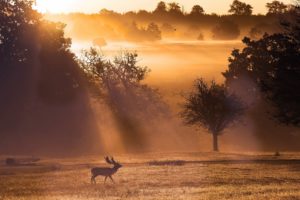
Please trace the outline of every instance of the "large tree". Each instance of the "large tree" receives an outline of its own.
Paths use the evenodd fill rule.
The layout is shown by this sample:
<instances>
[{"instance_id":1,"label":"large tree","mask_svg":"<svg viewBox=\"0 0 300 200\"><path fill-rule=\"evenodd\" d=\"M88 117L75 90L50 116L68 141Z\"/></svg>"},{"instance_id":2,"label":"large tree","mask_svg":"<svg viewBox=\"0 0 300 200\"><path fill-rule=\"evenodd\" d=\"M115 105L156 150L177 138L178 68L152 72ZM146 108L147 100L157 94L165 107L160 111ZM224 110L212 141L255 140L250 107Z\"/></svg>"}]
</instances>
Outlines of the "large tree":
<instances>
[{"instance_id":1,"label":"large tree","mask_svg":"<svg viewBox=\"0 0 300 200\"><path fill-rule=\"evenodd\" d=\"M79 61L81 65L97 94L101 94L101 98L113 113L123 137L125 144L132 149L139 148L143 148L144 142L142 137L144 130L142 124L147 122L147 126L151 127L151 123L155 120L159 119L168 113L168 109L166 105L162 100L160 95L156 89L150 87L142 82L150 71L147 67L139 66L137 62L137 53L124 52L115 57L113 61L105 60L101 53L96 48L92 48L89 50L84 51Z\"/></svg>"},{"instance_id":2,"label":"large tree","mask_svg":"<svg viewBox=\"0 0 300 200\"><path fill-rule=\"evenodd\" d=\"M238 0L234 0L232 4L231 3L230 8L228 12L233 14L234 15L243 15L248 16L252 14L253 8L250 4L247 4Z\"/></svg>"},{"instance_id":3,"label":"large tree","mask_svg":"<svg viewBox=\"0 0 300 200\"><path fill-rule=\"evenodd\" d=\"M88 102L80 69L70 49L71 44L71 40L65 37L64 32L64 25L45 20L42 15L32 8L34 2L30 0L0 0L0 89L1 93L0 104L0 108L1 112L0 117L0 137L3 138L0 142L0 149L1 153L45 153L54 154L54 152L63 154L74 153L83 153L91 150L96 137L89 137L96 132ZM82 119L81 115L86 116Z\"/></svg>"},{"instance_id":4,"label":"large tree","mask_svg":"<svg viewBox=\"0 0 300 200\"><path fill-rule=\"evenodd\" d=\"M237 120L243 111L243 105L235 95L228 92L224 84L220 85L213 81L209 84L202 79L195 80L194 91L189 94L185 99L183 106L183 110L181 113L184 122L190 125L194 125L206 128L213 136L213 151L219 151L218 140L218 136L222 134L224 129Z\"/></svg>"},{"instance_id":5,"label":"large tree","mask_svg":"<svg viewBox=\"0 0 300 200\"><path fill-rule=\"evenodd\" d=\"M300 79L300 16L299 7L296 8L289 20L283 24L287 32L270 35L264 35L261 39L254 41L246 37L243 41L246 47L241 50L234 50L229 60L230 64L224 75L228 86L238 83L246 79L250 80L257 85L265 98L272 106L271 112L272 116L280 122L289 125L300 126L300 93L299 91ZM249 96L253 96L253 92L257 93L256 86L251 84L248 89L249 91Z\"/></svg>"}]
</instances>

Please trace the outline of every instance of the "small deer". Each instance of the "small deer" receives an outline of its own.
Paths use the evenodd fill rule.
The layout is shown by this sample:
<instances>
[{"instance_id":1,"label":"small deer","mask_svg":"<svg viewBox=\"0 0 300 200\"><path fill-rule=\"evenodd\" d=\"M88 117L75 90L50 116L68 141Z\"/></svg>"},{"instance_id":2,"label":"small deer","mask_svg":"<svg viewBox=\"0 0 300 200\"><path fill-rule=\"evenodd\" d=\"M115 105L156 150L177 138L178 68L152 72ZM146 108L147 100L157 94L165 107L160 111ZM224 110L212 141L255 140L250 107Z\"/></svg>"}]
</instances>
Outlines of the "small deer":
<instances>
[{"instance_id":1,"label":"small deer","mask_svg":"<svg viewBox=\"0 0 300 200\"><path fill-rule=\"evenodd\" d=\"M114 160L112 156L110 160L106 155L105 160L108 164L112 164L114 166L111 168L97 168L99 167L93 168L91 170L91 183L97 184L95 178L100 175L105 177L104 182L105 183L108 176L110 178L113 183L115 183L112 177L112 175L116 173L118 170L118 169L122 167L122 165Z\"/></svg>"}]
</instances>

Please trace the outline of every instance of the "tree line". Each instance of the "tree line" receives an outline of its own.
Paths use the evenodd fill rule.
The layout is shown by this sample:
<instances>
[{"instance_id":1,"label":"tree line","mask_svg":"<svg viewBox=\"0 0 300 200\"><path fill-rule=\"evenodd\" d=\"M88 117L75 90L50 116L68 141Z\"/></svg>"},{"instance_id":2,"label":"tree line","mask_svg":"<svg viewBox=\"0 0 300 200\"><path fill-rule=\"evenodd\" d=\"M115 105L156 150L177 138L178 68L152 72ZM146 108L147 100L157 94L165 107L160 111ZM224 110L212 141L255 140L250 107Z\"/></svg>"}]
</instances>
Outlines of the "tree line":
<instances>
[{"instance_id":1,"label":"tree line","mask_svg":"<svg viewBox=\"0 0 300 200\"><path fill-rule=\"evenodd\" d=\"M211 14L207 14L201 5L194 5L188 13L177 2L167 3L161 1L153 11L140 10L136 12L132 11L124 13L118 13L111 10L103 9L98 13L92 14L74 13L68 14L48 15L47 17L52 20L57 20L67 24L72 24L69 35L73 38L84 40L98 39L105 40L124 40L136 42L145 41L156 41L165 38L174 38L194 40L212 39L219 40L231 40L241 38L241 32L247 32L249 37L253 39L258 39L266 32L270 34L281 31L280 18L289 14L296 8L292 5L287 5L281 2L276 1L266 4L268 11L266 15L252 15L253 9L251 5L236 0L232 2L229 8L228 14L223 15Z\"/></svg>"}]
</instances>

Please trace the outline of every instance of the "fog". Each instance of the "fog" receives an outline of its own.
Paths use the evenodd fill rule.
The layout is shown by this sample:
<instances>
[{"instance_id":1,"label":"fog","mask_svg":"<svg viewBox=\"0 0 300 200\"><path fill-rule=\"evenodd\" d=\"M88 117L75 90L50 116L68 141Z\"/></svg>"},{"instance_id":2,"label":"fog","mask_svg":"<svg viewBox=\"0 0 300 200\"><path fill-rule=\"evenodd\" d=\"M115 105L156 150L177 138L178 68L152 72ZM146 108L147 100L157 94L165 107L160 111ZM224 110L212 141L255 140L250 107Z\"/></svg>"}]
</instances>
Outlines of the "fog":
<instances>
[{"instance_id":1,"label":"fog","mask_svg":"<svg viewBox=\"0 0 300 200\"><path fill-rule=\"evenodd\" d=\"M178 115L182 101L182 94L190 91L193 82L196 78L203 77L208 80L215 80L220 83L224 82L224 78L221 73L226 70L228 62L228 57L233 49L243 47L242 43L238 40L226 41L206 40L202 41L190 41L166 39L158 42L146 42L140 43L108 41L106 45L100 48L106 57L111 58L115 55L124 50L137 52L140 55L138 65L147 66L152 70L145 80L145 83L153 87L158 88L164 99L171 109L172 113L172 117L167 119L161 119L154 122L151 127L147 122L140 124L144 127L140 134L146 142L142 144L147 147L147 151L209 151L211 148L211 135L207 134L206 130L193 127L186 127L181 121ZM282 126L271 120L267 113L265 106L258 102L258 105L248 111L241 121L241 123L226 130L224 135L220 139L221 151L264 151L287 150L298 150L300 145L295 141L299 138L296 133L299 129L291 128ZM98 122L101 129L100 134L107 152L118 151L127 151L131 149L122 137L122 130L118 129L108 108L104 113L103 107L98 109ZM243 89L251 84L246 81L243 85L235 86L240 93L242 100L248 104L255 104L255 98L250 96ZM85 42L73 40L73 44L72 49L76 54L80 54L80 50L94 45L93 42Z\"/></svg>"},{"instance_id":2,"label":"fog","mask_svg":"<svg viewBox=\"0 0 300 200\"><path fill-rule=\"evenodd\" d=\"M112 11L102 10L100 14L90 15L81 14L55 15L45 15L46 19L61 21L66 24L65 35L72 39L71 51L79 58L83 49L98 48L105 59L113 61L114 57L122 52L137 52L139 66L147 66L151 71L142 82L153 90L157 89L162 101L165 105L164 109L168 111L166 115L161 115L160 110L148 111L149 101L134 102L136 99L122 91L113 91L106 100L101 96L95 97L92 93L71 54L57 56L55 49L53 58L47 55L47 47L51 46L51 37L44 39L43 50L37 44L27 69L21 77L19 70L12 70L11 79L4 79L1 87L8 95L0 100L3 112L1 118L4 123L0 125L1 136L5 135L0 142L0 152L16 154L55 155L101 154L165 151L211 151L212 136L205 129L184 125L179 115L184 95L191 91L194 80L201 77L208 81L214 80L218 83L224 83L223 73L228 67L228 59L232 50L244 48L240 38L253 32L253 37L259 37L266 31L271 33L277 30L277 18L270 16L253 16L242 18L229 16L201 15L200 20L189 15L168 15L158 19L159 14L143 12L119 14ZM299 150L299 129L283 126L269 118L267 105L247 93L245 89L253 83L246 80L239 85L231 86L246 104L253 105L236 125L228 128L220 138L220 151L256 151ZM110 106L114 102L117 112Z\"/></svg>"}]
</instances>

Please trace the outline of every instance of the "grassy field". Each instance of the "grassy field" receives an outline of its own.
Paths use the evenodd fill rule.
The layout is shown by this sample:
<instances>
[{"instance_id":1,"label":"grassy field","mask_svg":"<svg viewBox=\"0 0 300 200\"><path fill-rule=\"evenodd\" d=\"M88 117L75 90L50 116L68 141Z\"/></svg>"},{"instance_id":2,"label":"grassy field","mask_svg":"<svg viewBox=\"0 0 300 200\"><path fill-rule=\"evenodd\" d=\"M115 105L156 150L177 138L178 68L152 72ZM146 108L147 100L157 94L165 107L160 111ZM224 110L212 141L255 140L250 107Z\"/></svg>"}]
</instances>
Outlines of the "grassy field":
<instances>
[{"instance_id":1,"label":"grassy field","mask_svg":"<svg viewBox=\"0 0 300 200\"><path fill-rule=\"evenodd\" d=\"M249 199L253 200L264 199L293 200L300 199L300 154L294 153L287 153L275 158L271 153L258 155L250 154L241 155L235 154L191 153L174 153L170 154L156 154L122 155L114 157L124 165L118 173L113 176L117 184L113 184L109 179L104 185L102 177L97 177L97 185L90 184L90 168L94 166L106 166L101 156L95 157L60 159L42 159L33 165L8 167L4 163L5 157L1 157L0 178L0 199L14 200L18 199L23 200L50 200L61 199L65 200L132 199L210 199Z\"/></svg>"}]
</instances>

